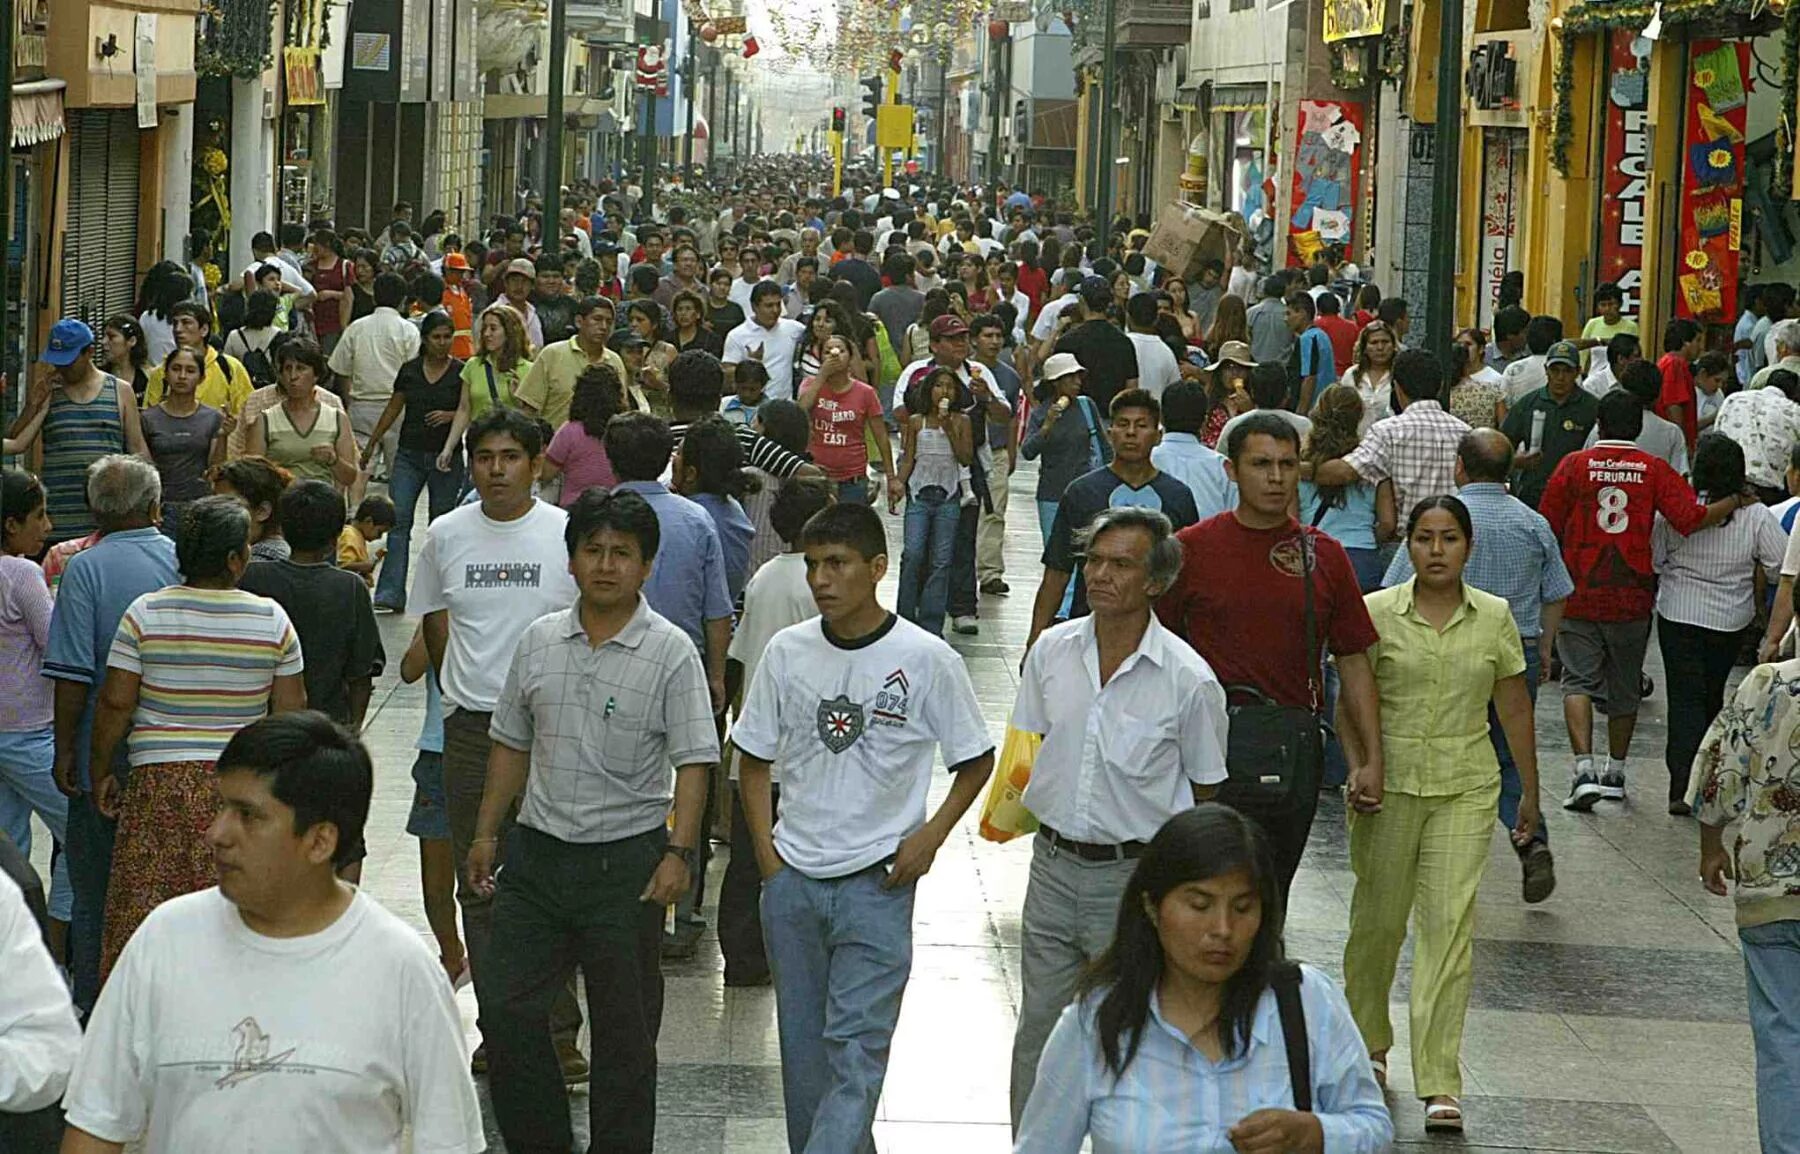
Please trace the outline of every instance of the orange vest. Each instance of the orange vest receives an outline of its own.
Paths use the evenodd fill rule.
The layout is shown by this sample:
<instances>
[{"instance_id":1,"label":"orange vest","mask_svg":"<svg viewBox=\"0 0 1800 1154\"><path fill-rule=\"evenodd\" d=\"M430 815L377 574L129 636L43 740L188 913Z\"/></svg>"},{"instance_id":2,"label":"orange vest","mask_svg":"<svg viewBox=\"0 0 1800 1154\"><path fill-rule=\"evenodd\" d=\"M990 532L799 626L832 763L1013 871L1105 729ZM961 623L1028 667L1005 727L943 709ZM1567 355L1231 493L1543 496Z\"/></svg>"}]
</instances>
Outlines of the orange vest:
<instances>
[{"instance_id":1,"label":"orange vest","mask_svg":"<svg viewBox=\"0 0 1800 1154\"><path fill-rule=\"evenodd\" d=\"M458 359L467 360L473 356L475 350L472 303L467 291L459 287L446 286L441 303L453 323L453 340L451 354Z\"/></svg>"}]
</instances>

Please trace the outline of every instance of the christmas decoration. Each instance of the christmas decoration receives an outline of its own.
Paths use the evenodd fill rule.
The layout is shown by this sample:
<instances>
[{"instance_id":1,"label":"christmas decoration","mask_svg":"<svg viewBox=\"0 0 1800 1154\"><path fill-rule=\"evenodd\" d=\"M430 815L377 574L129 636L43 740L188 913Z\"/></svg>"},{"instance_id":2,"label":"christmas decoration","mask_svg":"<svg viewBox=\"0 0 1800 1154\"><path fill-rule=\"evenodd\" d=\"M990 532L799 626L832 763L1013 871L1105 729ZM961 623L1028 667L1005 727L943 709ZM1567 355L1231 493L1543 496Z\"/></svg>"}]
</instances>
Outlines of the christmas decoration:
<instances>
[{"instance_id":1,"label":"christmas decoration","mask_svg":"<svg viewBox=\"0 0 1800 1154\"><path fill-rule=\"evenodd\" d=\"M716 24L708 20L700 26L699 36L702 41L708 44L716 43L719 33Z\"/></svg>"}]
</instances>

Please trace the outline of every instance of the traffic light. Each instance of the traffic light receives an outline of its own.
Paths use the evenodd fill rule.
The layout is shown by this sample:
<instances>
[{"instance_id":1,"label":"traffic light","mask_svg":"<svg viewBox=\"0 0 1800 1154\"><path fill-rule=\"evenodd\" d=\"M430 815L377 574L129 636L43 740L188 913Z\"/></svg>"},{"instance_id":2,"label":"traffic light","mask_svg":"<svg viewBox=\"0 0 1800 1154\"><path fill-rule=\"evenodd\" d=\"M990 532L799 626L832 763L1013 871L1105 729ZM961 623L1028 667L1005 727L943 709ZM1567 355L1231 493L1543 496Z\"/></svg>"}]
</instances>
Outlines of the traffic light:
<instances>
[{"instance_id":1,"label":"traffic light","mask_svg":"<svg viewBox=\"0 0 1800 1154\"><path fill-rule=\"evenodd\" d=\"M864 90L864 96L863 113L872 120L877 116L877 109L882 104L883 86L883 81L880 75L862 78L860 84Z\"/></svg>"},{"instance_id":2,"label":"traffic light","mask_svg":"<svg viewBox=\"0 0 1800 1154\"><path fill-rule=\"evenodd\" d=\"M834 132L843 133L846 129L846 109L841 106L834 106L831 111L831 127Z\"/></svg>"}]
</instances>

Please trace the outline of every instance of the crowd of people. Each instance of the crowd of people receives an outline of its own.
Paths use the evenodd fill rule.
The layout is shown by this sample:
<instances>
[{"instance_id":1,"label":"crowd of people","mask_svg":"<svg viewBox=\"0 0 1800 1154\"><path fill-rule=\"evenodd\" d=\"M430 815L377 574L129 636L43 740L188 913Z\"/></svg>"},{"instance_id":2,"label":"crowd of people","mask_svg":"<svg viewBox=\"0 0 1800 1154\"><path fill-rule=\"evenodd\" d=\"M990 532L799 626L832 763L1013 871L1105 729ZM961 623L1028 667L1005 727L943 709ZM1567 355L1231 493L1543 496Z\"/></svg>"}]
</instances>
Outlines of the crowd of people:
<instances>
[{"instance_id":1,"label":"crowd of people","mask_svg":"<svg viewBox=\"0 0 1800 1154\"><path fill-rule=\"evenodd\" d=\"M484 1077L507 1150L566 1153L573 1143L565 1086L588 1082L592 1148L648 1152L655 1141L663 962L698 951L713 829L731 834L716 916L726 987L774 986L790 1149L867 1151L911 960L915 885L972 806L994 804L997 748L951 636L979 634L983 598L1034 597L1009 731L1035 750L1021 798L1031 842L1010 1110L1019 1151L1372 1151L1391 1146L1389 994L1411 923L1411 1069L1426 1131L1463 1130L1459 1055L1473 980L1474 907L1497 821L1518 854L1522 900L1543 903L1557 887L1534 732L1538 684L1559 679L1572 758L1564 809L1587 814L1644 787L1630 754L1653 625L1665 668L1667 812L1697 818L1706 885L1736 877L1766 1150L1795 1147L1784 1022L1799 1010L1781 960L1800 928L1787 888L1795 660L1786 660L1800 559L1800 323L1787 293L1753 288L1731 350L1704 351L1700 326L1672 319L1651 361L1616 285L1600 285L1579 336L1522 309L1516 280L1491 329L1458 331L1447 360L1420 346L1407 309L1332 248L1307 268L1265 269L1249 244L1189 271L1157 267L1144 220L1096 230L1036 192L923 184L826 194L805 160L770 157L724 188L611 184L572 187L552 232L533 203L468 239L400 204L378 236L324 222L257 235L240 274L169 262L150 270L136 315L54 324L9 431L0 541L0 957L0 1117L56 1117L33 1150L235 1150L258 1117L282 1119L284 1149L483 1149L473 1077ZM358 888L374 769L358 735L388 664L377 615L416 617L398 677L426 685L407 831L419 840L421 893L437 956ZM1282 917L1325 790L1344 796L1354 882L1341 983L1284 957ZM1008 573L1003 548L1012 478L1031 479L1042 572ZM57 841L46 907L27 913L33 814ZM481 1042L467 1054L452 991L473 982ZM1761 664L1726 701L1731 670ZM930 806L935 764L952 785Z\"/></svg>"}]
</instances>

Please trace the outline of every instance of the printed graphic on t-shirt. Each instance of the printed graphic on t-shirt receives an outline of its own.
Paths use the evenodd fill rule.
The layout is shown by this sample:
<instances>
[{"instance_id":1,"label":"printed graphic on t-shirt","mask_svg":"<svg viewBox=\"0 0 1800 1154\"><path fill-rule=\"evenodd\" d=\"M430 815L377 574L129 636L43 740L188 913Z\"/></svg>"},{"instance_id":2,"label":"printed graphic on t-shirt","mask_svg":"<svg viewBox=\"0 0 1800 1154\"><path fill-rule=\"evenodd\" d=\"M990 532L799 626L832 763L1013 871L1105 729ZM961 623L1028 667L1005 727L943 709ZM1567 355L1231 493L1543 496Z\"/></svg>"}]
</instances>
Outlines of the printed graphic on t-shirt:
<instances>
[{"instance_id":1,"label":"printed graphic on t-shirt","mask_svg":"<svg viewBox=\"0 0 1800 1154\"><path fill-rule=\"evenodd\" d=\"M851 702L845 694L839 694L835 699L820 701L817 712L818 734L826 747L835 754L841 754L853 746L864 733L865 723L863 708L860 704Z\"/></svg>"},{"instance_id":2,"label":"printed graphic on t-shirt","mask_svg":"<svg viewBox=\"0 0 1800 1154\"><path fill-rule=\"evenodd\" d=\"M537 588L541 585L542 565L536 562L472 563L465 565L465 589L526 588Z\"/></svg>"},{"instance_id":3,"label":"printed graphic on t-shirt","mask_svg":"<svg viewBox=\"0 0 1800 1154\"><path fill-rule=\"evenodd\" d=\"M1161 511L1163 507L1161 494L1151 485L1147 485L1140 489L1134 489L1128 485L1121 484L1114 488L1108 499L1108 506L1114 508L1128 507L1145 508Z\"/></svg>"},{"instance_id":4,"label":"printed graphic on t-shirt","mask_svg":"<svg viewBox=\"0 0 1800 1154\"><path fill-rule=\"evenodd\" d=\"M1304 576L1306 568L1317 569L1314 544L1310 536L1303 535L1283 539L1271 547L1267 558L1271 567L1288 576L1299 578Z\"/></svg>"},{"instance_id":5,"label":"printed graphic on t-shirt","mask_svg":"<svg viewBox=\"0 0 1800 1154\"><path fill-rule=\"evenodd\" d=\"M871 724L903 727L907 721L909 682L903 670L897 668L885 678L881 691L877 694L871 717Z\"/></svg>"},{"instance_id":6,"label":"printed graphic on t-shirt","mask_svg":"<svg viewBox=\"0 0 1800 1154\"><path fill-rule=\"evenodd\" d=\"M270 1039L262 1030L254 1017L246 1017L232 1029L233 1055L229 1070L217 1079L214 1084L216 1089L228 1089L280 1068L298 1051L295 1046L272 1054Z\"/></svg>"}]
</instances>

